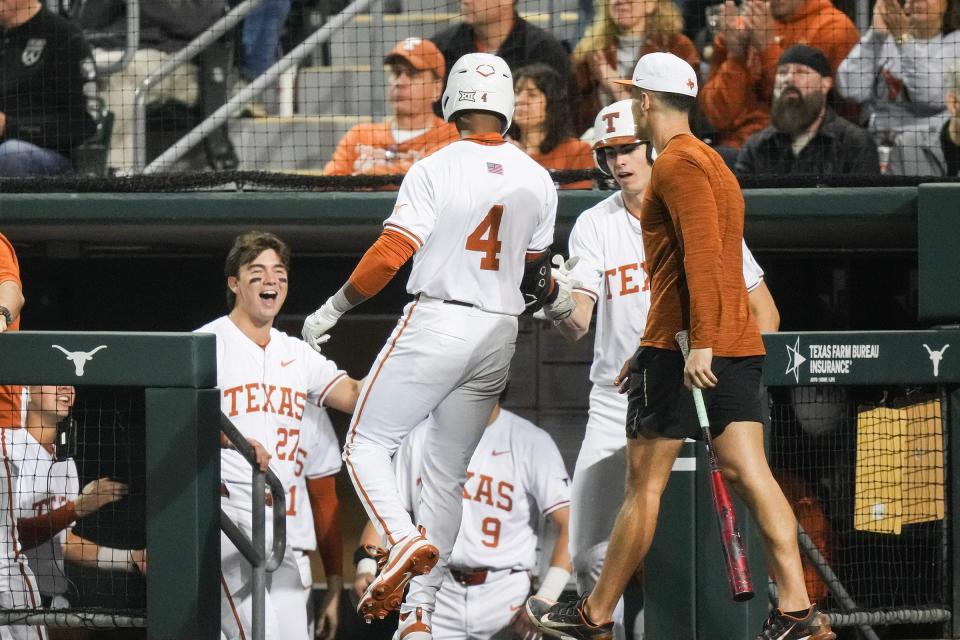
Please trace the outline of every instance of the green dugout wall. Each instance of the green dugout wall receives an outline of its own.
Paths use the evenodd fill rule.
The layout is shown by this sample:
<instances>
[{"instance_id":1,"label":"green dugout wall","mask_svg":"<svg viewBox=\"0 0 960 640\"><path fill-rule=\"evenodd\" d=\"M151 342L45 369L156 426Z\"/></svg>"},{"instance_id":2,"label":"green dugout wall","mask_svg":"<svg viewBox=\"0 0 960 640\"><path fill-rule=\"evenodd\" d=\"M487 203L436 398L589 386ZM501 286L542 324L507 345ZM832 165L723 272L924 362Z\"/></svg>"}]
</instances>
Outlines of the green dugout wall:
<instances>
[{"instance_id":1,"label":"green dugout wall","mask_svg":"<svg viewBox=\"0 0 960 640\"><path fill-rule=\"evenodd\" d=\"M104 387L140 387L145 391L146 425L133 425L146 430L146 529L149 564L147 584L147 637L151 640L212 640L219 637L219 395L216 389L215 336L191 334L56 333L26 332L0 334L0 384L86 385ZM73 354L72 360L53 344Z\"/></svg>"}]
</instances>

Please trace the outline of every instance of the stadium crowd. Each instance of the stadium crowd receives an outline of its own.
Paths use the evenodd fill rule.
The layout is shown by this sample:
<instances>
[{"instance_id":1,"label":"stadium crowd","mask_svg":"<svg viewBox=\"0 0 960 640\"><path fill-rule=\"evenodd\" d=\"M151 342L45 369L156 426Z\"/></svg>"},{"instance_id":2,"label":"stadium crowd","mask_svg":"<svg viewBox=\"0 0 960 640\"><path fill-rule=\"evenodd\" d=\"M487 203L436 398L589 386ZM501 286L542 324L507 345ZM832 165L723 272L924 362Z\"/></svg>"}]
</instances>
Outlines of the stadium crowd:
<instances>
[{"instance_id":1,"label":"stadium crowd","mask_svg":"<svg viewBox=\"0 0 960 640\"><path fill-rule=\"evenodd\" d=\"M520 15L516 0L463 0L459 22L397 43L385 60L389 117L376 125L357 125L344 136L332 157L323 158L325 175L383 175L404 173L411 162L453 140L436 104L451 64L466 52L498 53L513 69L522 113L508 135L547 169L588 169L587 154L574 138L590 139L593 114L629 93L616 80L627 76L640 55L656 51L673 52L696 68L703 88L692 116L694 133L719 151L730 167L747 174L841 174L956 175L955 77L960 53L960 9L956 0L876 0L869 24L859 31L849 15L826 0L732 0L709 6L695 0L595 0L591 20L577 41L562 40ZM0 176L50 175L90 171L83 149L92 142L107 145L110 153L96 172L126 176L135 171L133 93L143 80L237 3L222 0L141 2L140 46L128 61L124 53L126 23L124 0L2 0L0 23L6 33L0 83ZM214 81L243 87L265 73L296 40L284 23L305 12L313 0L269 0L237 27L235 70ZM210 112L199 63L183 64L150 90L150 103L186 105L193 114ZM830 81L807 87L783 68L783 55L797 44L812 49L798 63ZM834 153L850 141L864 156L852 163ZM236 153L226 139L228 159L208 166L237 167ZM152 123L151 134L177 125L169 118ZM540 118L532 105L542 102L549 117ZM775 160L757 161L760 149L777 156ZM866 140L847 124L868 131L873 143ZM589 188L590 182L580 180L563 188ZM264 114L263 105L254 103L246 113Z\"/></svg>"},{"instance_id":2,"label":"stadium crowd","mask_svg":"<svg viewBox=\"0 0 960 640\"><path fill-rule=\"evenodd\" d=\"M638 139L634 126L611 138L619 114L609 110L639 92L622 84L644 55L662 53L695 71L683 95L695 132L741 175L832 174L958 175L960 163L960 11L952 0L877 0L869 29L861 35L849 17L826 0L750 0L722 3L707 38L685 36L681 11L669 0L599 0L593 23L573 47L520 17L513 0L464 1L463 22L435 34L401 40L386 54L388 118L355 127L344 136L324 170L325 175L401 175L470 132L439 106L452 71L465 54L497 53L512 73L509 116L492 120L494 129L473 135L481 145L509 141L511 152L551 170L599 168L627 193L611 205L636 217L655 161L652 142ZM236 419L264 469L283 461L289 528L287 565L269 583L268 624L283 638L336 637L343 580L343 536L332 477L342 469L326 407L358 414L372 381L353 379L308 344L273 329L289 287L289 249L276 235L252 232L236 238L225 265L228 314L197 330L217 335L224 413ZM5 52L0 87L0 176L69 174L75 150L93 135L104 108L114 114L109 166L120 175L132 171L132 93L147 74L216 20L226 8L221 1L187 3L194 14L173 0L144 3L141 46L130 66L100 79L96 68L122 56L117 33L124 23L121 2L80 2L65 15L37 0L0 0ZM463 493L462 530L439 592L464 599L481 585L523 594L493 617L464 615L438 600L432 628L486 623L478 638L503 633L525 638L538 636L520 607L533 588L545 600L557 600L577 567L568 550L570 483L550 436L497 405L484 417L492 458L500 442L549 460L541 468L526 464L534 455L512 455L499 483L473 459ZM127 487L105 476L80 487L73 462L61 469L67 481L44 507L36 508L39 488L20 482L4 496L13 553L0 577L27 585L12 604L24 608L56 607L65 592L53 578L45 585L39 567L62 572L65 561L109 571L147 573L145 551L92 544L70 528L74 522L124 498ZM3 389L0 428L20 430L19 457L52 473L59 461L50 440L72 409L73 388ZM344 291L383 288L370 263L380 259L391 277L421 246L415 233L390 223L348 284L316 312L328 329L355 303ZM252 81L277 59L288 2L270 2L242 28L240 64L244 81ZM223 634L241 639L250 625L249 573L226 536L222 539ZM248 470L228 440L223 438L221 502L238 522L250 519ZM0 330L14 330L23 301L16 256L0 234ZM391 570L384 537L371 532L354 555L361 612L379 573ZM404 486L405 509L417 518L421 473L416 436L436 427L425 421L404 443L407 467L395 458L390 479ZM512 512L515 486L533 498L540 519L502 530L499 511ZM186 68L154 93L191 103L197 100L196 69ZM401 614L402 638L430 638L430 628L418 608ZM311 554L320 556L329 589L325 601L312 605ZM480 553L514 531L524 540L493 561ZM483 234L501 222L495 212L470 238L467 249L488 253ZM557 543L533 553L541 524L556 526ZM582 289L578 301L588 328L598 293ZM262 425L271 402L267 388L287 395L271 408L283 425ZM622 634L622 621L612 609L606 632ZM52 541L50 557L19 553ZM572 313L554 315L549 302L545 317L557 326ZM21 479L40 472L21 466L7 472ZM503 165L488 160L487 173L502 175ZM792 613L816 616L815 602ZM475 306L458 300L437 299L458 308ZM559 188L592 188L588 179ZM479 520L481 536L468 539ZM546 208L557 203L551 187Z\"/></svg>"}]
</instances>

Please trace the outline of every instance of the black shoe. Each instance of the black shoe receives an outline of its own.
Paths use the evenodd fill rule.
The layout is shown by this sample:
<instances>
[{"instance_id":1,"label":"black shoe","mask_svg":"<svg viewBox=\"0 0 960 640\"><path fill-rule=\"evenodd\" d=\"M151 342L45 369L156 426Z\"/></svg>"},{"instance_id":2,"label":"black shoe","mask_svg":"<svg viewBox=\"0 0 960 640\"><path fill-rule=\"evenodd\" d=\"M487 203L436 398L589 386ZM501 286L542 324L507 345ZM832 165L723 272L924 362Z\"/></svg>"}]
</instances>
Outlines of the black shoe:
<instances>
[{"instance_id":1,"label":"black shoe","mask_svg":"<svg viewBox=\"0 0 960 640\"><path fill-rule=\"evenodd\" d=\"M600 625L596 625L589 621L583 611L583 604L587 596L585 595L577 601L567 602L556 602L535 596L528 598L526 605L526 611L532 622L545 634L563 640L613 640L613 622Z\"/></svg>"},{"instance_id":2,"label":"black shoe","mask_svg":"<svg viewBox=\"0 0 960 640\"><path fill-rule=\"evenodd\" d=\"M755 640L835 640L836 634L832 631L827 616L819 611L816 606L811 606L805 617L797 618L786 614L778 609L771 610L762 630Z\"/></svg>"}]
</instances>

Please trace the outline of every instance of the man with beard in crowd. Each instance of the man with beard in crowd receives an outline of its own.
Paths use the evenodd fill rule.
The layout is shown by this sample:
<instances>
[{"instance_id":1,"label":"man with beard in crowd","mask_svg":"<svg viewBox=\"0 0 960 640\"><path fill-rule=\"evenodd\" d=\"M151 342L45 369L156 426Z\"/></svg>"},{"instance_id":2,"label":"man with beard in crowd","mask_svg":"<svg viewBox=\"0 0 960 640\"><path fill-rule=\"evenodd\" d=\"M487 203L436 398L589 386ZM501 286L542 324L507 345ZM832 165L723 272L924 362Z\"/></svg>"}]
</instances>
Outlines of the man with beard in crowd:
<instances>
[{"instance_id":1,"label":"man with beard in crowd","mask_svg":"<svg viewBox=\"0 0 960 640\"><path fill-rule=\"evenodd\" d=\"M736 172L740 175L783 174L880 174L877 148L868 132L838 116L827 102L833 84L830 64L821 50L805 45L795 45L786 50L778 60L771 111L772 125L752 135L741 149L736 162Z\"/></svg>"}]
</instances>

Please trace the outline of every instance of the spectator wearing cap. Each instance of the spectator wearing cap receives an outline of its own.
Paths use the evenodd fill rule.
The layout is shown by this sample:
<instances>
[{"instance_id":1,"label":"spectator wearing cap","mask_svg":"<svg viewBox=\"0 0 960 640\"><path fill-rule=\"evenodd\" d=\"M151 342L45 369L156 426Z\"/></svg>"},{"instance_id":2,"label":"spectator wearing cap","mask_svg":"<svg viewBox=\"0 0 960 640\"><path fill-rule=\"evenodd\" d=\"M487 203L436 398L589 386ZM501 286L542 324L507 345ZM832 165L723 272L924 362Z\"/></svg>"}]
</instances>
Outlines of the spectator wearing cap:
<instances>
[{"instance_id":1,"label":"spectator wearing cap","mask_svg":"<svg viewBox=\"0 0 960 640\"><path fill-rule=\"evenodd\" d=\"M960 176L960 63L945 75L946 88L945 95L946 113L929 119L913 130L905 131L897 137L890 153L889 173L896 175L935 176Z\"/></svg>"},{"instance_id":2,"label":"spectator wearing cap","mask_svg":"<svg viewBox=\"0 0 960 640\"><path fill-rule=\"evenodd\" d=\"M414 162L459 138L456 127L444 121L435 114L433 107L441 94L446 66L443 55L431 41L420 38L407 38L396 45L384 59L384 64L389 67L388 101L393 115L378 123L359 124L350 129L340 141L333 156L324 169L324 175L403 175Z\"/></svg>"},{"instance_id":3,"label":"spectator wearing cap","mask_svg":"<svg viewBox=\"0 0 960 640\"><path fill-rule=\"evenodd\" d=\"M838 116L828 102L833 83L829 61L819 49L805 45L795 45L784 52L777 65L771 111L772 125L752 135L741 149L736 164L736 173L753 175L768 174L876 174L880 172L877 148L868 132Z\"/></svg>"},{"instance_id":4,"label":"spectator wearing cap","mask_svg":"<svg viewBox=\"0 0 960 640\"><path fill-rule=\"evenodd\" d=\"M738 7L729 0L721 8L720 32L715 39L709 76L702 90L700 103L706 116L716 131L716 146L739 149L750 135L766 127L770 121L770 108L778 62L784 51L795 44L808 44L819 48L830 63L831 70L835 70L857 42L859 34L853 22L828 0L746 0Z\"/></svg>"},{"instance_id":5,"label":"spectator wearing cap","mask_svg":"<svg viewBox=\"0 0 960 640\"><path fill-rule=\"evenodd\" d=\"M479 52L491 53L503 58L514 72L525 65L540 62L557 70L565 81L569 78L569 63L567 51L561 43L548 32L524 20L516 11L516 0L461 0L462 22L430 37L444 55L447 70L465 54Z\"/></svg>"},{"instance_id":6,"label":"spectator wearing cap","mask_svg":"<svg viewBox=\"0 0 960 640\"><path fill-rule=\"evenodd\" d=\"M512 142L522 149L539 164L549 170L592 170L594 166L593 152L589 144L572 135L571 113L566 84L557 71L541 63L536 63L521 68L514 73L514 85L516 97L513 125L509 133ZM593 180L588 179L560 184L560 189L591 189Z\"/></svg>"},{"instance_id":7,"label":"spectator wearing cap","mask_svg":"<svg viewBox=\"0 0 960 640\"><path fill-rule=\"evenodd\" d=\"M960 57L960 4L946 0L907 0L902 6L898 0L876 0L871 26L840 66L837 75L837 87L841 96L860 103L862 121L872 133L878 145L889 145L900 133L920 129L927 118L945 112L944 74Z\"/></svg>"}]
</instances>

